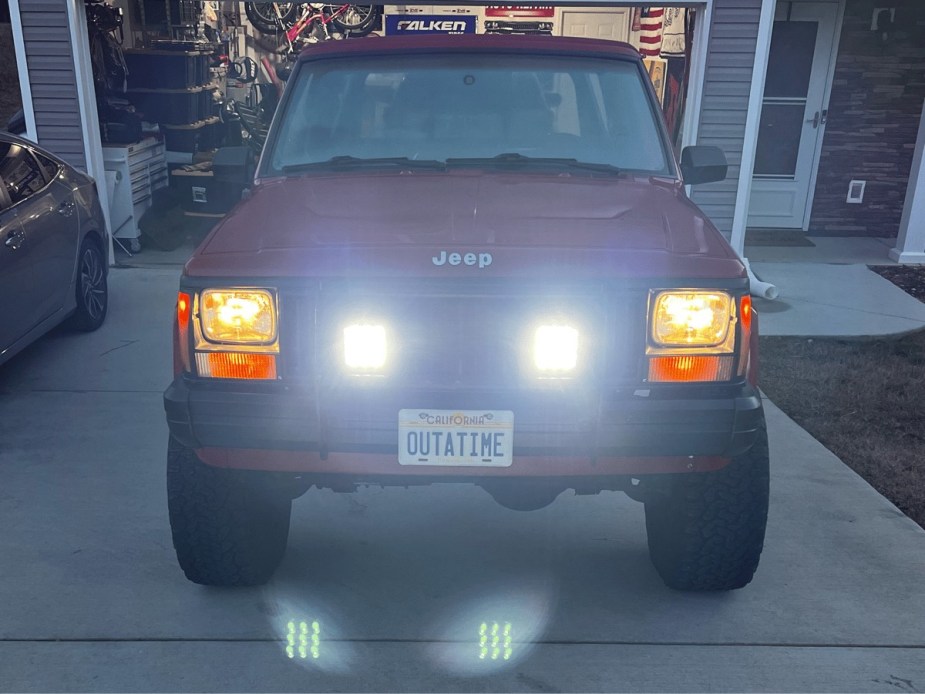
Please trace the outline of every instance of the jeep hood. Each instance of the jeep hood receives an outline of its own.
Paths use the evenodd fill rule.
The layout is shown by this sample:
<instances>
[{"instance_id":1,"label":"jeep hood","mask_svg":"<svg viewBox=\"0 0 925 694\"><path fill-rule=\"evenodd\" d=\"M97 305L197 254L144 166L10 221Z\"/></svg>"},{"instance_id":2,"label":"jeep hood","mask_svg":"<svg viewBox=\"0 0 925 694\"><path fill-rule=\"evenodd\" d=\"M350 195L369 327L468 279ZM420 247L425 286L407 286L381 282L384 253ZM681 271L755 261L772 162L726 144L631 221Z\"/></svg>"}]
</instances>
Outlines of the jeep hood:
<instances>
[{"instance_id":1,"label":"jeep hood","mask_svg":"<svg viewBox=\"0 0 925 694\"><path fill-rule=\"evenodd\" d=\"M308 175L262 183L215 228L185 267L189 275L234 277L329 276L391 277L396 276L613 277L744 278L745 268L716 229L684 195L675 181L648 178L460 172ZM491 255L490 264L436 264L434 260L452 254Z\"/></svg>"}]
</instances>

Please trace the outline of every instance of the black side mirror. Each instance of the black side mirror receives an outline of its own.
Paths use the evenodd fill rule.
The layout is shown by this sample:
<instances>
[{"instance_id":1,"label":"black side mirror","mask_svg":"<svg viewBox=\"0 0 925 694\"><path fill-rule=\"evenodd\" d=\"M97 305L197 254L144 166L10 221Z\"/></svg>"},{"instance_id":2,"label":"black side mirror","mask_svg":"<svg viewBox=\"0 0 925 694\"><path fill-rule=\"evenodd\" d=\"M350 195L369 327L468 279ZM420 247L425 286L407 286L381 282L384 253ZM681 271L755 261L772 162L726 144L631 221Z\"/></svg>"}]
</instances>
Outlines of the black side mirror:
<instances>
[{"instance_id":1,"label":"black side mirror","mask_svg":"<svg viewBox=\"0 0 925 694\"><path fill-rule=\"evenodd\" d=\"M686 186L725 180L728 170L728 163L722 150L714 146L690 146L683 149L681 155L681 170Z\"/></svg>"}]
</instances>

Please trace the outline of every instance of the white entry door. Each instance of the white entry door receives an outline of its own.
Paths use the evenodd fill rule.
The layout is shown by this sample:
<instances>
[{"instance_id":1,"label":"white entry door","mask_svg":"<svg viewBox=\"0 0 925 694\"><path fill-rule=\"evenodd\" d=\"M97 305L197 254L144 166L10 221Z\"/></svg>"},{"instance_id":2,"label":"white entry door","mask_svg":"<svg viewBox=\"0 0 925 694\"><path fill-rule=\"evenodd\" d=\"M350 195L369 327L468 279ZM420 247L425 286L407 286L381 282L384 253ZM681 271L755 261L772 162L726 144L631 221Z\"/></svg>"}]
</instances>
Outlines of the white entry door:
<instances>
[{"instance_id":1,"label":"white entry door","mask_svg":"<svg viewBox=\"0 0 925 694\"><path fill-rule=\"evenodd\" d=\"M774 21L758 140L748 221L749 227L806 228L809 216L808 205L827 114L827 91L834 60L833 51L838 13L838 2L807 2L779 0Z\"/></svg>"},{"instance_id":2,"label":"white entry door","mask_svg":"<svg viewBox=\"0 0 925 694\"><path fill-rule=\"evenodd\" d=\"M621 8L619 9L603 9L596 11L584 11L562 10L560 30L562 36L605 39L621 41L627 41L629 37L630 19L630 8Z\"/></svg>"}]
</instances>

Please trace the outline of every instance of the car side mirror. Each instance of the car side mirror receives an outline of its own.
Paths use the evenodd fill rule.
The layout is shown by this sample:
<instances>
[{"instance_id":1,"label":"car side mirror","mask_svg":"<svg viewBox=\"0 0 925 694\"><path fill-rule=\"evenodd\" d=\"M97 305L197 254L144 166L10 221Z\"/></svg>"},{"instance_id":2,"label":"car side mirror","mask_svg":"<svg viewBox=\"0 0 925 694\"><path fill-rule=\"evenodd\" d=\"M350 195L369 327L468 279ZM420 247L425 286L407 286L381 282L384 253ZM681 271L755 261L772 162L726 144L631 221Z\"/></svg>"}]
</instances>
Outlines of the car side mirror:
<instances>
[{"instance_id":1,"label":"car side mirror","mask_svg":"<svg viewBox=\"0 0 925 694\"><path fill-rule=\"evenodd\" d=\"M681 171L686 186L725 180L728 170L728 164L724 153L720 148L713 146L690 146L683 149L681 153Z\"/></svg>"}]
</instances>

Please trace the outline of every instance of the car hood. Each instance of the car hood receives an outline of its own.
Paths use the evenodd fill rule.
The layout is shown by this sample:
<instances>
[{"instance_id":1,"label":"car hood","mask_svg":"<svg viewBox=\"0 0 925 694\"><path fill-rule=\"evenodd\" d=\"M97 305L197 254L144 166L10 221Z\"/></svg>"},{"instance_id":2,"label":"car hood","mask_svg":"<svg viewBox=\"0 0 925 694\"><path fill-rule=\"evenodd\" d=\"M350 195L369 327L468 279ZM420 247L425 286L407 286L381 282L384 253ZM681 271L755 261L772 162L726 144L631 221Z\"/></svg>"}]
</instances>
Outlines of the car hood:
<instances>
[{"instance_id":1,"label":"car hood","mask_svg":"<svg viewBox=\"0 0 925 694\"><path fill-rule=\"evenodd\" d=\"M311 175L263 182L216 227L186 266L187 274L213 276L491 276L582 277L648 276L737 278L745 275L744 267L719 233L673 181L653 178L460 172Z\"/></svg>"}]
</instances>

